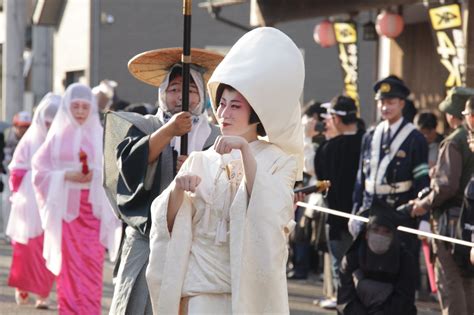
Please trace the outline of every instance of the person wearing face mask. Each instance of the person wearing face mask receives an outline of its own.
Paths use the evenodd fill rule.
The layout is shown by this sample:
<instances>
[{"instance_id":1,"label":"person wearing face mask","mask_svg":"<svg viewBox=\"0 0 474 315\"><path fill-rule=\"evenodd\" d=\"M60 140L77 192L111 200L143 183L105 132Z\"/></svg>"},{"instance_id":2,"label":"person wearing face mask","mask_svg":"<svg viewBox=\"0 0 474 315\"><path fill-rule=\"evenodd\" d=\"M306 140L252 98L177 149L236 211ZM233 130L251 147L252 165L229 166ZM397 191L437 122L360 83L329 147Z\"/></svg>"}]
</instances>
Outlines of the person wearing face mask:
<instances>
[{"instance_id":1,"label":"person wearing face mask","mask_svg":"<svg viewBox=\"0 0 474 315\"><path fill-rule=\"evenodd\" d=\"M59 314L101 314L102 280L105 249L107 248L111 260L115 259L120 240L121 223L115 216L102 186L103 160L103 141L101 135L103 131L100 122L96 103L90 88L84 84L74 83L67 88L46 138L32 158L32 178L44 234L43 256L46 261L46 268L57 277L57 297Z\"/></svg>"},{"instance_id":2,"label":"person wearing face mask","mask_svg":"<svg viewBox=\"0 0 474 315\"><path fill-rule=\"evenodd\" d=\"M182 48L167 48L142 53L133 58L129 63L129 70L137 79L158 87L158 113L154 116L138 116L128 113L106 114L106 147L108 134L112 136L115 132L115 128L108 129L108 121L111 115L119 115L132 124L124 139L111 152L116 156L106 157L106 163L117 163L119 167L116 188L116 210L125 227L125 233L121 248L120 261L116 264L114 291L110 314L152 314L151 303L145 278L145 271L149 255L150 211L151 203L170 184L189 153L204 150L212 146L220 130L209 122L205 108L206 100L205 83L223 56L203 49L191 49L193 63L190 68L189 112L182 112L182 69L181 58ZM181 136L188 133L188 152L180 152ZM143 67L149 67L149 71L157 71L155 75L150 75Z\"/></svg>"},{"instance_id":3,"label":"person wearing face mask","mask_svg":"<svg viewBox=\"0 0 474 315\"><path fill-rule=\"evenodd\" d=\"M11 198L12 204L11 212L7 226L6 233L12 240L12 262L8 281L8 285L15 288L15 297L17 304L22 305L29 303L29 292L38 295L35 306L40 309L49 308L47 299L52 287L55 276L47 269L43 255L43 229L32 183L31 159L46 138L48 130L61 102L61 96L49 92L43 98L36 109L30 126L18 144L9 167L10 174L9 183L12 194Z\"/></svg>"},{"instance_id":4,"label":"person wearing face mask","mask_svg":"<svg viewBox=\"0 0 474 315\"><path fill-rule=\"evenodd\" d=\"M399 221L391 209L379 201L374 201L370 210L369 221L366 228L362 231L344 256L340 271L341 286L338 291L337 308L339 314L356 315L372 314L377 315L396 315L400 314L409 315L416 314L415 297L416 278L415 273L415 258L405 247L401 242L396 228Z\"/></svg>"},{"instance_id":5,"label":"person wearing face mask","mask_svg":"<svg viewBox=\"0 0 474 315\"><path fill-rule=\"evenodd\" d=\"M247 33L239 39L216 69L208 84L212 105L222 133L210 150L199 152L193 152L183 165L174 181L152 204L152 227L150 233L150 259L146 274L155 314L289 314L289 308L286 278L287 238L295 224L293 220L293 188L296 179L301 179L304 164L303 139L299 101L304 82L304 63L300 51L289 37L275 28L261 27ZM274 47L275 53L268 54L269 46Z\"/></svg>"}]
</instances>

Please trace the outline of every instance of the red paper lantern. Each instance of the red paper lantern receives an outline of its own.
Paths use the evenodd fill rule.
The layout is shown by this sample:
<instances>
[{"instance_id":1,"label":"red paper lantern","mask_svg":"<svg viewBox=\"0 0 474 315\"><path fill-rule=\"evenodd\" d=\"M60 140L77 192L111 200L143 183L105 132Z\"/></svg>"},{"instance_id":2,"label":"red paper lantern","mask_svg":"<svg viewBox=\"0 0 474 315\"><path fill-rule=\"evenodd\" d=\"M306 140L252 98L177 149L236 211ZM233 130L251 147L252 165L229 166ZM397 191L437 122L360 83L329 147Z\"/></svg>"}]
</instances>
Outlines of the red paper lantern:
<instances>
[{"instance_id":1,"label":"red paper lantern","mask_svg":"<svg viewBox=\"0 0 474 315\"><path fill-rule=\"evenodd\" d=\"M336 44L336 39L332 23L328 20L323 21L317 25L315 27L313 35L315 41L323 47L325 48L330 47Z\"/></svg>"},{"instance_id":2,"label":"red paper lantern","mask_svg":"<svg viewBox=\"0 0 474 315\"><path fill-rule=\"evenodd\" d=\"M388 37L389 38L395 38L400 35L403 30L404 26L404 22L403 17L397 14L385 11L377 16L376 26L376 30L379 35Z\"/></svg>"}]
</instances>

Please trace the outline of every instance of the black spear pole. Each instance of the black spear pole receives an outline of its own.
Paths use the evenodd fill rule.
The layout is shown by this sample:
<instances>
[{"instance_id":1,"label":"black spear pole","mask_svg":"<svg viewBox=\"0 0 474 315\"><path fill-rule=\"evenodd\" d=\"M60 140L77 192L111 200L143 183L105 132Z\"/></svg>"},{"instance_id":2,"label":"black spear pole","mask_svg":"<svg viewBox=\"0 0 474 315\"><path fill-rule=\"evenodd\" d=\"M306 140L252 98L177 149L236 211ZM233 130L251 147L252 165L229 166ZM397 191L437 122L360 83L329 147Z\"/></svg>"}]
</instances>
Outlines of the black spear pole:
<instances>
[{"instance_id":1,"label":"black spear pole","mask_svg":"<svg viewBox=\"0 0 474 315\"><path fill-rule=\"evenodd\" d=\"M183 8L184 26L183 35L182 71L182 111L189 111L189 94L190 74L191 52L191 16L192 0L183 0ZM188 135L186 134L181 136L181 140L180 155L188 155Z\"/></svg>"}]
</instances>

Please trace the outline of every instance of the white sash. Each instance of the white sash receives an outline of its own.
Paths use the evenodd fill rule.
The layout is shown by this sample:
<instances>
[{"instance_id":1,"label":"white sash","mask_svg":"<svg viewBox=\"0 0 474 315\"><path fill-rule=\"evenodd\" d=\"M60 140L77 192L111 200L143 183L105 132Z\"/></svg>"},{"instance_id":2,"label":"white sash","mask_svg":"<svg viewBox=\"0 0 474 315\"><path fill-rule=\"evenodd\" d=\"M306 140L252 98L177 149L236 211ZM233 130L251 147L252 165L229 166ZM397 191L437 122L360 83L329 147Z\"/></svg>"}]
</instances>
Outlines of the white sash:
<instances>
[{"instance_id":1,"label":"white sash","mask_svg":"<svg viewBox=\"0 0 474 315\"><path fill-rule=\"evenodd\" d=\"M387 168L391 161L395 156L399 149L401 145L415 128L415 127L412 123L408 123L403 126L401 130L397 133L390 145L390 152L383 157L379 165L380 150L383 131L385 123L380 123L376 128L371 142L371 146L370 175L369 179L371 183L378 184L382 184L382 180L384 179L386 174Z\"/></svg>"}]
</instances>

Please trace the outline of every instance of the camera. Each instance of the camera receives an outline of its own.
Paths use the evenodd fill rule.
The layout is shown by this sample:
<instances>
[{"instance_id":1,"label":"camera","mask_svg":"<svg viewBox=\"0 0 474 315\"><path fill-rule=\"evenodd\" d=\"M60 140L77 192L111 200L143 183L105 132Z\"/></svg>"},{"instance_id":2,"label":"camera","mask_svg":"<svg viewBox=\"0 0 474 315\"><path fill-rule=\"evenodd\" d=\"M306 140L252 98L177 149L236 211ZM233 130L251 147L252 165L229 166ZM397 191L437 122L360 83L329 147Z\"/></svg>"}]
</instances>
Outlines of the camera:
<instances>
[{"instance_id":1,"label":"camera","mask_svg":"<svg viewBox=\"0 0 474 315\"><path fill-rule=\"evenodd\" d=\"M326 129L326 125L324 121L318 121L315 125L315 126L314 130L321 133L325 131Z\"/></svg>"}]
</instances>

